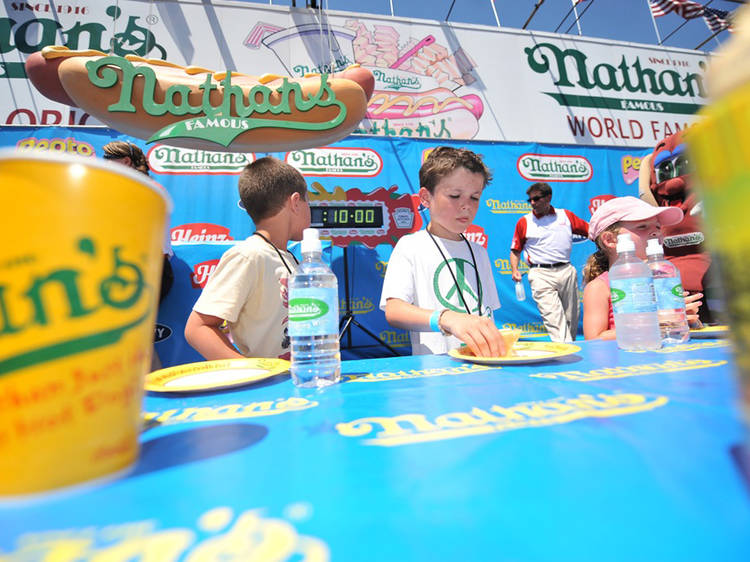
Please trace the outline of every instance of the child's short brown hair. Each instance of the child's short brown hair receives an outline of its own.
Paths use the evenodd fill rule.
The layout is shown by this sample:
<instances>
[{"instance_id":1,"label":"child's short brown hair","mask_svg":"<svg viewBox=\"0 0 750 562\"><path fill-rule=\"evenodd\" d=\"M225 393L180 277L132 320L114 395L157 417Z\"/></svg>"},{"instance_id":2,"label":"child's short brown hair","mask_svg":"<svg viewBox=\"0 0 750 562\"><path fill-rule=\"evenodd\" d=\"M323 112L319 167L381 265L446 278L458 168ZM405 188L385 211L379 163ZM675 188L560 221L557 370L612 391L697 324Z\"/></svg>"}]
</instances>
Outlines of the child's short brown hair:
<instances>
[{"instance_id":1,"label":"child's short brown hair","mask_svg":"<svg viewBox=\"0 0 750 562\"><path fill-rule=\"evenodd\" d=\"M307 192L307 185L304 178L297 169L282 161L269 156L257 160L245 166L239 178L238 185L241 203L254 222L268 218L276 214L282 208L289 197L296 192L304 197Z\"/></svg>"},{"instance_id":2,"label":"child's short brown hair","mask_svg":"<svg viewBox=\"0 0 750 562\"><path fill-rule=\"evenodd\" d=\"M419 173L420 186L426 188L430 193L434 193L434 189L440 180L459 168L464 168L471 172L481 174L484 179L484 188L492 181L492 173L482 160L481 156L467 149L461 149L445 146L440 146L432 150L421 167Z\"/></svg>"}]
</instances>

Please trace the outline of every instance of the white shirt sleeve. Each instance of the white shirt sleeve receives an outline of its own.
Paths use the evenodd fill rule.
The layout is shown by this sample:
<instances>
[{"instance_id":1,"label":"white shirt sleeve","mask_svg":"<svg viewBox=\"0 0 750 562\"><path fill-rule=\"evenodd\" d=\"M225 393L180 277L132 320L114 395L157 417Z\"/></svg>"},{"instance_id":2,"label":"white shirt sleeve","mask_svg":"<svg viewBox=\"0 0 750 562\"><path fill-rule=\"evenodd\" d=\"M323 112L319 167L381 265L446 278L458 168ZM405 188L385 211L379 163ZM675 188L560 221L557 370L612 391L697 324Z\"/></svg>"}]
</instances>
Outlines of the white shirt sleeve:
<instances>
[{"instance_id":1,"label":"white shirt sleeve","mask_svg":"<svg viewBox=\"0 0 750 562\"><path fill-rule=\"evenodd\" d=\"M383 284L379 306L381 310L385 310L386 303L389 298L397 298L413 305L416 301L415 270L415 265L412 258L411 246L409 238L402 238L395 246L388 263Z\"/></svg>"}]
</instances>

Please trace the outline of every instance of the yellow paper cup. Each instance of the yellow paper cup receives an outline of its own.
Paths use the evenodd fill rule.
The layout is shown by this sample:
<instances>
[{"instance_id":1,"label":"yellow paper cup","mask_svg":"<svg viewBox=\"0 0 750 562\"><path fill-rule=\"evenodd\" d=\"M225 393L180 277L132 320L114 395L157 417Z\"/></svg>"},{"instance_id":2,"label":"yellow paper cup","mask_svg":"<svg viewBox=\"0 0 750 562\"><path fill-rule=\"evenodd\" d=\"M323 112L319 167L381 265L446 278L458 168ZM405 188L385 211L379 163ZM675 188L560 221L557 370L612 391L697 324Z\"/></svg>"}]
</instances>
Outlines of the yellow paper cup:
<instances>
[{"instance_id":1,"label":"yellow paper cup","mask_svg":"<svg viewBox=\"0 0 750 562\"><path fill-rule=\"evenodd\" d=\"M743 396L742 401L747 420L750 424L750 223L744 208L750 191L750 83L735 90L701 111L701 118L686 134L696 172L698 193L703 200L706 218L705 224L712 252L717 258L727 300L726 305Z\"/></svg>"},{"instance_id":2,"label":"yellow paper cup","mask_svg":"<svg viewBox=\"0 0 750 562\"><path fill-rule=\"evenodd\" d=\"M131 466L137 458L144 376L149 369L162 264L162 243L171 202L160 187L143 174L119 164L84 158L11 151L0 152L0 208L3 214L0 249L0 497L30 494L110 476Z\"/></svg>"}]
</instances>

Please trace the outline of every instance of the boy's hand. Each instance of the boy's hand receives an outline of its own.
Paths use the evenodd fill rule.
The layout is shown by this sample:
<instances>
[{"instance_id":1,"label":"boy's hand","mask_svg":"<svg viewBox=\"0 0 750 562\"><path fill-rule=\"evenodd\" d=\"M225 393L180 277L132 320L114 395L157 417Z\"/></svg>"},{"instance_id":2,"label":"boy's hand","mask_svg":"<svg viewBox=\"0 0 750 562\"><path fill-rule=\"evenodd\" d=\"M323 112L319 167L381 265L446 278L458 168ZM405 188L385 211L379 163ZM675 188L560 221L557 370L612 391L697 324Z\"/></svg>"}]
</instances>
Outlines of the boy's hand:
<instances>
[{"instance_id":1,"label":"boy's hand","mask_svg":"<svg viewBox=\"0 0 750 562\"><path fill-rule=\"evenodd\" d=\"M702 323L699 319L698 312L702 303L701 299L703 295L702 293L695 293L691 295L686 290L683 294L685 301L686 313L689 326L692 329L699 329L703 327Z\"/></svg>"},{"instance_id":2,"label":"boy's hand","mask_svg":"<svg viewBox=\"0 0 750 562\"><path fill-rule=\"evenodd\" d=\"M445 330L465 343L476 357L503 357L507 352L504 341L492 318L473 315L451 311L445 311L440 318L440 326Z\"/></svg>"}]
</instances>

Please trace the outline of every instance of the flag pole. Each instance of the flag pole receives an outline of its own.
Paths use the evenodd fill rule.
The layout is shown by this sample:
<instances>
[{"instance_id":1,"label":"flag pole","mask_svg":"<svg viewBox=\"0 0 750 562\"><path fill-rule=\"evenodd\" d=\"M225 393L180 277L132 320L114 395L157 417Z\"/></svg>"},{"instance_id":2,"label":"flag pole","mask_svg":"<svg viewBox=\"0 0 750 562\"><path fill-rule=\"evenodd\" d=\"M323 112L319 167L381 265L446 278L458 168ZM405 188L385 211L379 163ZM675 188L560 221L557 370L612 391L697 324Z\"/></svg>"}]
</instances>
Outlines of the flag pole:
<instances>
[{"instance_id":1,"label":"flag pole","mask_svg":"<svg viewBox=\"0 0 750 562\"><path fill-rule=\"evenodd\" d=\"M526 29L529 23L545 0L539 0L534 7L532 12L524 24L522 28L522 29Z\"/></svg>"},{"instance_id":2,"label":"flag pole","mask_svg":"<svg viewBox=\"0 0 750 562\"><path fill-rule=\"evenodd\" d=\"M662 43L656 22L653 12L651 10L651 6L649 0L646 0L647 5L653 24L657 39L658 43L656 44L661 45Z\"/></svg>"},{"instance_id":3,"label":"flag pole","mask_svg":"<svg viewBox=\"0 0 750 562\"><path fill-rule=\"evenodd\" d=\"M575 18L575 22L577 26L578 31L578 35L581 36L582 32L578 14L577 10L577 6L578 0L571 0L573 5L573 10Z\"/></svg>"},{"instance_id":4,"label":"flag pole","mask_svg":"<svg viewBox=\"0 0 750 562\"><path fill-rule=\"evenodd\" d=\"M489 0L493 11L497 26L501 28L501 26L494 0Z\"/></svg>"}]
</instances>

